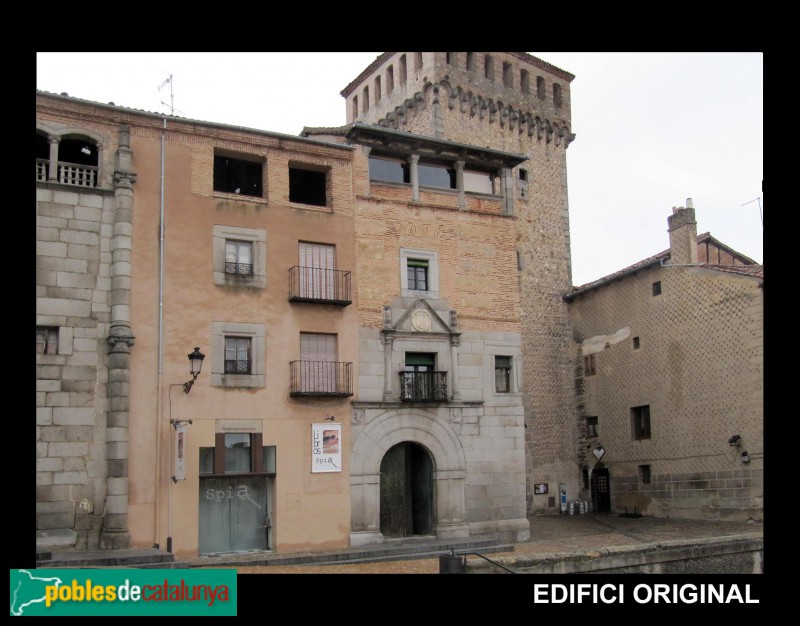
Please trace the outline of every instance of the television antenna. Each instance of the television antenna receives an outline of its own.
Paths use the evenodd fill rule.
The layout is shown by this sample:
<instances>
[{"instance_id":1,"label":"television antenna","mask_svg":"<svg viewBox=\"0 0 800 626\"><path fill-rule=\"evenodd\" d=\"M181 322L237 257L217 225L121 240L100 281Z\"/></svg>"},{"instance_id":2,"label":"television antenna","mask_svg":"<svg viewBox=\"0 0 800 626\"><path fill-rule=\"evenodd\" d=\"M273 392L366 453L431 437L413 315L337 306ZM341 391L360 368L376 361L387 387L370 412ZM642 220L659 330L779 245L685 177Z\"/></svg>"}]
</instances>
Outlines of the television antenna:
<instances>
[{"instance_id":1,"label":"television antenna","mask_svg":"<svg viewBox=\"0 0 800 626\"><path fill-rule=\"evenodd\" d=\"M761 206L760 196L756 198L741 205L739 206L744 206L753 202L757 202L758 200L760 217L761 217L762 226L763 228L763 214Z\"/></svg>"},{"instance_id":2,"label":"television antenna","mask_svg":"<svg viewBox=\"0 0 800 626\"><path fill-rule=\"evenodd\" d=\"M161 104L165 106L169 106L170 111L170 115L174 115L174 105L173 82L173 75L171 73L159 86L158 88L159 94L165 85L169 84L170 91L169 93L170 101L168 105L162 98Z\"/></svg>"}]
</instances>

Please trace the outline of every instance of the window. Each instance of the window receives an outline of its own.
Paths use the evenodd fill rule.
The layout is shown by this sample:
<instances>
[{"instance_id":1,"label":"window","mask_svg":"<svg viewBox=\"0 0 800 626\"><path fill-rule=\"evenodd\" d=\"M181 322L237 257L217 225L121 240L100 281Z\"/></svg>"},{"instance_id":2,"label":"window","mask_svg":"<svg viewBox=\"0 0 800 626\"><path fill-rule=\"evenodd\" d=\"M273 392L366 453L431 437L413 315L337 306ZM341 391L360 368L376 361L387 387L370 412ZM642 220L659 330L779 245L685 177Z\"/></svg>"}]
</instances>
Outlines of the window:
<instances>
[{"instance_id":1,"label":"window","mask_svg":"<svg viewBox=\"0 0 800 626\"><path fill-rule=\"evenodd\" d=\"M390 65L387 69L386 80L387 78L386 84L387 82L386 88L387 94L392 92L394 88L394 75L393 66Z\"/></svg>"},{"instance_id":2,"label":"window","mask_svg":"<svg viewBox=\"0 0 800 626\"><path fill-rule=\"evenodd\" d=\"M635 349L639 349L640 347L640 338L637 336L633 338L633 348Z\"/></svg>"},{"instance_id":3,"label":"window","mask_svg":"<svg viewBox=\"0 0 800 626\"><path fill-rule=\"evenodd\" d=\"M475 52L467 52L467 61L466 65L469 72L474 72L476 68Z\"/></svg>"},{"instance_id":4,"label":"window","mask_svg":"<svg viewBox=\"0 0 800 626\"><path fill-rule=\"evenodd\" d=\"M423 65L423 59L422 52L415 52L414 55L415 67L415 71L418 71L417 72L421 70Z\"/></svg>"},{"instance_id":5,"label":"window","mask_svg":"<svg viewBox=\"0 0 800 626\"><path fill-rule=\"evenodd\" d=\"M503 64L503 79L504 87L509 88L513 87L513 71L511 63L505 62Z\"/></svg>"},{"instance_id":6,"label":"window","mask_svg":"<svg viewBox=\"0 0 800 626\"><path fill-rule=\"evenodd\" d=\"M638 465L640 481L644 484L651 484L651 470L650 465Z\"/></svg>"},{"instance_id":7,"label":"window","mask_svg":"<svg viewBox=\"0 0 800 626\"><path fill-rule=\"evenodd\" d=\"M406 55L404 54L399 57L399 83L404 85L407 81L407 64Z\"/></svg>"},{"instance_id":8,"label":"window","mask_svg":"<svg viewBox=\"0 0 800 626\"><path fill-rule=\"evenodd\" d=\"M405 352L404 370L400 372L401 390L401 401L447 401L446 372L435 372L435 364L436 354L429 353Z\"/></svg>"},{"instance_id":9,"label":"window","mask_svg":"<svg viewBox=\"0 0 800 626\"><path fill-rule=\"evenodd\" d=\"M488 80L493 81L494 79L494 61L493 57L489 55L485 55L484 62L484 75Z\"/></svg>"},{"instance_id":10,"label":"window","mask_svg":"<svg viewBox=\"0 0 800 626\"><path fill-rule=\"evenodd\" d=\"M226 241L225 262L225 274L236 274L253 275L252 250L252 244L249 242L235 241Z\"/></svg>"},{"instance_id":11,"label":"window","mask_svg":"<svg viewBox=\"0 0 800 626\"><path fill-rule=\"evenodd\" d=\"M446 165L429 162L425 163L420 162L418 165L418 180L420 186L426 186L450 189L456 189L456 174L454 169Z\"/></svg>"},{"instance_id":12,"label":"window","mask_svg":"<svg viewBox=\"0 0 800 626\"><path fill-rule=\"evenodd\" d=\"M519 180L523 181L527 181L528 177L528 173L526 169L520 169L518 170L518 174Z\"/></svg>"},{"instance_id":13,"label":"window","mask_svg":"<svg viewBox=\"0 0 800 626\"><path fill-rule=\"evenodd\" d=\"M211 322L211 348L210 353L211 365L210 384L217 387L236 388L262 388L266 386L265 363L265 325L228 322Z\"/></svg>"},{"instance_id":14,"label":"window","mask_svg":"<svg viewBox=\"0 0 800 626\"><path fill-rule=\"evenodd\" d=\"M408 289L413 290L427 291L428 287L428 272L429 264L427 260L423 259L408 259L407 262Z\"/></svg>"},{"instance_id":15,"label":"window","mask_svg":"<svg viewBox=\"0 0 800 626\"><path fill-rule=\"evenodd\" d=\"M365 86L362 93L362 112L366 113L368 110L370 105L369 100L369 87Z\"/></svg>"},{"instance_id":16,"label":"window","mask_svg":"<svg viewBox=\"0 0 800 626\"><path fill-rule=\"evenodd\" d=\"M59 333L57 327L36 327L36 354L58 354L58 338Z\"/></svg>"},{"instance_id":17,"label":"window","mask_svg":"<svg viewBox=\"0 0 800 626\"><path fill-rule=\"evenodd\" d=\"M369 173L371 181L402 183L410 183L410 170L408 162L397 159L386 158L384 157L370 156L369 161Z\"/></svg>"},{"instance_id":18,"label":"window","mask_svg":"<svg viewBox=\"0 0 800 626\"><path fill-rule=\"evenodd\" d=\"M301 388L302 392L333 392L337 389L336 382L337 341L336 335L328 334L300 333Z\"/></svg>"},{"instance_id":19,"label":"window","mask_svg":"<svg viewBox=\"0 0 800 626\"><path fill-rule=\"evenodd\" d=\"M520 79L521 89L524 94L528 94L530 91L530 85L529 72L524 69L520 69Z\"/></svg>"},{"instance_id":20,"label":"window","mask_svg":"<svg viewBox=\"0 0 800 626\"><path fill-rule=\"evenodd\" d=\"M542 100L546 98L545 85L545 79L541 76L537 76L537 97Z\"/></svg>"},{"instance_id":21,"label":"window","mask_svg":"<svg viewBox=\"0 0 800 626\"><path fill-rule=\"evenodd\" d=\"M584 355L584 376L591 376L596 374L596 367L595 354Z\"/></svg>"},{"instance_id":22,"label":"window","mask_svg":"<svg viewBox=\"0 0 800 626\"><path fill-rule=\"evenodd\" d=\"M223 155L215 154L214 159L213 186L215 191L255 197L263 197L262 176L262 163L255 160L247 160Z\"/></svg>"},{"instance_id":23,"label":"window","mask_svg":"<svg viewBox=\"0 0 800 626\"><path fill-rule=\"evenodd\" d=\"M465 169L463 173L464 190L468 192L490 194L494 193L493 181L494 177L492 173L482 171Z\"/></svg>"},{"instance_id":24,"label":"window","mask_svg":"<svg viewBox=\"0 0 800 626\"><path fill-rule=\"evenodd\" d=\"M327 206L327 173L324 171L313 170L290 166L289 170L290 202L319 206Z\"/></svg>"},{"instance_id":25,"label":"window","mask_svg":"<svg viewBox=\"0 0 800 626\"><path fill-rule=\"evenodd\" d=\"M300 297L305 299L326 300L333 300L337 294L335 263L335 247L331 245L299 242L299 283Z\"/></svg>"},{"instance_id":26,"label":"window","mask_svg":"<svg viewBox=\"0 0 800 626\"><path fill-rule=\"evenodd\" d=\"M586 437L596 437L598 434L597 426L598 428L598 417L596 416L585 417L586 433Z\"/></svg>"},{"instance_id":27,"label":"window","mask_svg":"<svg viewBox=\"0 0 800 626\"><path fill-rule=\"evenodd\" d=\"M225 353L224 370L226 374L251 374L251 339L243 337L225 337Z\"/></svg>"},{"instance_id":28,"label":"window","mask_svg":"<svg viewBox=\"0 0 800 626\"><path fill-rule=\"evenodd\" d=\"M200 447L199 474L204 475L245 473L266 474L276 474L276 446L262 446L262 433L249 433L228 432L215 434L215 447ZM218 466L221 471L215 471Z\"/></svg>"},{"instance_id":29,"label":"window","mask_svg":"<svg viewBox=\"0 0 800 626\"><path fill-rule=\"evenodd\" d=\"M214 225L212 239L212 267L214 284L223 286L266 288L266 232L262 230L248 229L222 225Z\"/></svg>"},{"instance_id":30,"label":"window","mask_svg":"<svg viewBox=\"0 0 800 626\"><path fill-rule=\"evenodd\" d=\"M555 107L561 107L562 103L562 92L561 85L557 83L553 83L553 101Z\"/></svg>"},{"instance_id":31,"label":"window","mask_svg":"<svg viewBox=\"0 0 800 626\"><path fill-rule=\"evenodd\" d=\"M359 110L358 109L358 97L359 96L355 95L352 100L352 116L354 119L358 117Z\"/></svg>"},{"instance_id":32,"label":"window","mask_svg":"<svg viewBox=\"0 0 800 626\"><path fill-rule=\"evenodd\" d=\"M655 281L657 282L652 283L652 295L655 296L660 295L662 291L661 288L661 282L659 281Z\"/></svg>"},{"instance_id":33,"label":"window","mask_svg":"<svg viewBox=\"0 0 800 626\"><path fill-rule=\"evenodd\" d=\"M381 99L382 95L381 84L381 77L377 76L374 81L375 85L375 101L377 102Z\"/></svg>"},{"instance_id":34,"label":"window","mask_svg":"<svg viewBox=\"0 0 800 626\"><path fill-rule=\"evenodd\" d=\"M651 430L649 405L642 405L644 406L633 407L631 410L632 434L634 440L642 440L651 438Z\"/></svg>"},{"instance_id":35,"label":"window","mask_svg":"<svg viewBox=\"0 0 800 626\"><path fill-rule=\"evenodd\" d=\"M495 356L495 392L500 393L507 393L511 391L511 374L512 358L509 356Z\"/></svg>"},{"instance_id":36,"label":"window","mask_svg":"<svg viewBox=\"0 0 800 626\"><path fill-rule=\"evenodd\" d=\"M431 298L438 298L438 256L436 252L414 249L400 249L400 268L401 296L419 296L422 290Z\"/></svg>"}]
</instances>

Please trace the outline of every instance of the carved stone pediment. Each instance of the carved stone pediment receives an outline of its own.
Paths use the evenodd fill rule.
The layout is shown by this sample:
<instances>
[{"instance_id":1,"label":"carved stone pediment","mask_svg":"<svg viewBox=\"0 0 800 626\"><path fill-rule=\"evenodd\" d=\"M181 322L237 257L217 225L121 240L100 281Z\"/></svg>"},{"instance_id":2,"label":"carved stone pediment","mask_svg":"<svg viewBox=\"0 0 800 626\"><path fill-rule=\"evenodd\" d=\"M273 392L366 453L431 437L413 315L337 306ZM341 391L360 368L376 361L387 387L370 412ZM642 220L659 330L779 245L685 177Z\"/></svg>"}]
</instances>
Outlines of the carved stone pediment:
<instances>
[{"instance_id":1,"label":"carved stone pediment","mask_svg":"<svg viewBox=\"0 0 800 626\"><path fill-rule=\"evenodd\" d=\"M388 327L395 331L418 333L446 333L450 334L457 331L451 327L450 320L443 319L442 312L437 312L425 298L419 298L414 301L412 305L406 309L395 323Z\"/></svg>"}]
</instances>

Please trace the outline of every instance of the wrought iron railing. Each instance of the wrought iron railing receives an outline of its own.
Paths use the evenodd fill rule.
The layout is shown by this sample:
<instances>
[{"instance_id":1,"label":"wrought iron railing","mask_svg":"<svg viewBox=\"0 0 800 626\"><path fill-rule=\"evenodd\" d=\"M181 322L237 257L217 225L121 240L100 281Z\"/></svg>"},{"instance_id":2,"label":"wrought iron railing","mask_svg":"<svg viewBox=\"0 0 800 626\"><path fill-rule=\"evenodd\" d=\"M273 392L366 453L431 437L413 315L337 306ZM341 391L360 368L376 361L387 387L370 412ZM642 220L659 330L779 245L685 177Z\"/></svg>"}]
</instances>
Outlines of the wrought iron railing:
<instances>
[{"instance_id":1,"label":"wrought iron railing","mask_svg":"<svg viewBox=\"0 0 800 626\"><path fill-rule=\"evenodd\" d=\"M290 362L291 396L353 396L352 373L352 362L315 361L299 360Z\"/></svg>"},{"instance_id":2,"label":"wrought iron railing","mask_svg":"<svg viewBox=\"0 0 800 626\"><path fill-rule=\"evenodd\" d=\"M345 306L351 303L351 271L295 266L289 269L289 300L295 302L307 302L331 304Z\"/></svg>"},{"instance_id":3,"label":"wrought iron railing","mask_svg":"<svg viewBox=\"0 0 800 626\"><path fill-rule=\"evenodd\" d=\"M240 263L230 262L225 262L225 274L249 275L253 275L253 264Z\"/></svg>"},{"instance_id":4,"label":"wrought iron railing","mask_svg":"<svg viewBox=\"0 0 800 626\"><path fill-rule=\"evenodd\" d=\"M400 401L427 402L440 402L448 400L447 389L447 372L435 371L430 371L426 372L400 372Z\"/></svg>"}]
</instances>

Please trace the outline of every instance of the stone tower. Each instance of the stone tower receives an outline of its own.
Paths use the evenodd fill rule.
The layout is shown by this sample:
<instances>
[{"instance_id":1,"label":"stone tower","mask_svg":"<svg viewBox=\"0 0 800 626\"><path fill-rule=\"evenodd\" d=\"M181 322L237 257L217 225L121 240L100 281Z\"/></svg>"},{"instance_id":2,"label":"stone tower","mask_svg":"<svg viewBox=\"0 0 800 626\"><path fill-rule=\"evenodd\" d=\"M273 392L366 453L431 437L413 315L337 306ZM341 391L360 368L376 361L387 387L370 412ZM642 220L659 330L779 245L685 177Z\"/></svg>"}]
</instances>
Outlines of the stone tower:
<instances>
[{"instance_id":1,"label":"stone tower","mask_svg":"<svg viewBox=\"0 0 800 626\"><path fill-rule=\"evenodd\" d=\"M563 296L571 290L571 268L566 164L566 149L575 137L571 127L570 84L575 76L524 52L386 52L381 55L341 92L346 101L347 123L358 122L528 156L527 161L502 171L500 185L507 190L505 212L516 217L516 249L523 331L523 357L522 376L524 396L528 514L557 512L559 484L564 483L570 498L578 495L580 474L575 455L576 425L568 312ZM550 485L548 493L534 494L533 483Z\"/></svg>"}]
</instances>

